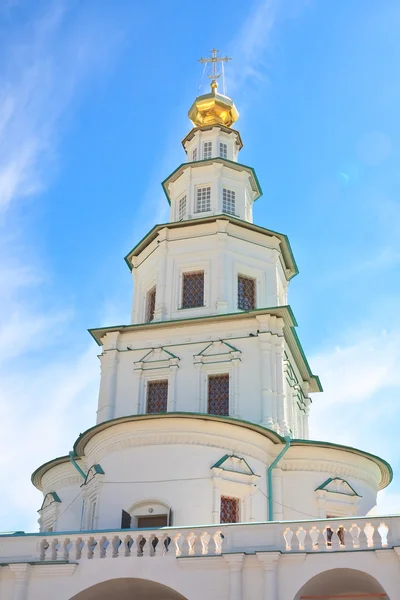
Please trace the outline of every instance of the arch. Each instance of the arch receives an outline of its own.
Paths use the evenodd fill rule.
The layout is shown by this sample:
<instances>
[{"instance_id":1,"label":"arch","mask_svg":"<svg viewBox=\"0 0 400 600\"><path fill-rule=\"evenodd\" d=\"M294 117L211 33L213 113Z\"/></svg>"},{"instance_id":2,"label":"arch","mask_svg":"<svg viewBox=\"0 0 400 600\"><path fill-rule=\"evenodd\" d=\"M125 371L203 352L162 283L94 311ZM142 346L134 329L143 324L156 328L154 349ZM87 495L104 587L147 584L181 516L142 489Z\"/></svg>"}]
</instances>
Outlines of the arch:
<instances>
[{"instance_id":1,"label":"arch","mask_svg":"<svg viewBox=\"0 0 400 600\"><path fill-rule=\"evenodd\" d=\"M182 594L167 586L150 580L135 578L116 578L96 584L86 589L71 597L70 600L115 600L115 598L128 598L131 600L187 600Z\"/></svg>"},{"instance_id":2,"label":"arch","mask_svg":"<svg viewBox=\"0 0 400 600\"><path fill-rule=\"evenodd\" d=\"M305 584L301 588L294 598L294 600L328 600L339 597L343 600L351 600L356 597L360 600L364 600L362 594L365 594L365 600L368 598L378 600L390 600L382 586L376 579L367 573L359 570L347 568L336 568L318 574L313 577Z\"/></svg>"},{"instance_id":3,"label":"arch","mask_svg":"<svg viewBox=\"0 0 400 600\"><path fill-rule=\"evenodd\" d=\"M136 502L130 506L127 512L131 515L131 527L135 528L148 527L167 526L172 524L171 519L171 513L172 515L171 507L165 502L159 499L149 498Z\"/></svg>"}]
</instances>

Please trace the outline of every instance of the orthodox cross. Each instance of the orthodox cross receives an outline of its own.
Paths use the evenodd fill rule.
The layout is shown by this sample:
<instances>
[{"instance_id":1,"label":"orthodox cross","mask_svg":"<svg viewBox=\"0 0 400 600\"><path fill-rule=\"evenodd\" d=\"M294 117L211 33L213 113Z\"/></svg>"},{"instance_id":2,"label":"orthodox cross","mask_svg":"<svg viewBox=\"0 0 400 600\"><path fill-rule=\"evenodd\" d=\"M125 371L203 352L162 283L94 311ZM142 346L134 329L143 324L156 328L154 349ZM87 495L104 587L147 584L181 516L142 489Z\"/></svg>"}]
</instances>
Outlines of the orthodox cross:
<instances>
[{"instance_id":1,"label":"orthodox cross","mask_svg":"<svg viewBox=\"0 0 400 600\"><path fill-rule=\"evenodd\" d=\"M221 76L222 72L217 75L217 62L227 62L232 59L227 56L225 57L217 57L218 50L214 48L211 51L211 57L198 59L200 63L210 63L211 68L211 72L208 76L210 79L215 80Z\"/></svg>"}]
</instances>

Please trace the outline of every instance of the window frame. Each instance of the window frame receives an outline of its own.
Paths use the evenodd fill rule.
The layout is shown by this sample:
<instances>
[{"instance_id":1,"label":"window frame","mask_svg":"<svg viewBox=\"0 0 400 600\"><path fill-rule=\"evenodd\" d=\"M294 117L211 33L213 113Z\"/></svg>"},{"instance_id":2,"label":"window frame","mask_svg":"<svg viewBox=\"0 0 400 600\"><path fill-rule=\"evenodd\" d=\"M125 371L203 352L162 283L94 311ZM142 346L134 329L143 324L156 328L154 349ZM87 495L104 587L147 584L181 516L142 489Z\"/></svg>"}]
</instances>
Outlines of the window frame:
<instances>
[{"instance_id":1,"label":"window frame","mask_svg":"<svg viewBox=\"0 0 400 600\"><path fill-rule=\"evenodd\" d=\"M225 370L218 372L211 372L207 373L206 388L206 413L211 415L220 416L230 416L231 412L231 387L232 389L231 373ZM219 377L223 377L227 378L228 383L228 387L227 412L222 414L223 413L210 412L210 379L215 379Z\"/></svg>"},{"instance_id":2,"label":"window frame","mask_svg":"<svg viewBox=\"0 0 400 600\"><path fill-rule=\"evenodd\" d=\"M198 214L202 213L206 213L211 211L212 189L211 184L202 184L195 187L195 197L194 202L195 204L194 209L194 213ZM208 202L206 209L202 210L199 210L199 192L202 190L209 190L208 195L209 192L209 197L207 198Z\"/></svg>"},{"instance_id":3,"label":"window frame","mask_svg":"<svg viewBox=\"0 0 400 600\"><path fill-rule=\"evenodd\" d=\"M251 310L255 310L257 307L257 278L238 272L237 275L237 282L236 286L237 290L237 309L242 310L246 312ZM240 278L248 280L253 282L254 292L254 306L253 306L249 308L245 308L239 305L239 282Z\"/></svg>"},{"instance_id":4,"label":"window frame","mask_svg":"<svg viewBox=\"0 0 400 600\"><path fill-rule=\"evenodd\" d=\"M187 310L199 308L203 308L206 306L205 301L205 278L206 272L204 268L200 268L198 269L186 270L182 272L181 276L180 297L180 303L179 310ZM203 273L203 297L202 304L197 305L193 306L184 306L184 292L185 278L191 275L199 274L197 273Z\"/></svg>"},{"instance_id":5,"label":"window frame","mask_svg":"<svg viewBox=\"0 0 400 600\"><path fill-rule=\"evenodd\" d=\"M156 288L156 284L154 284L151 288L146 291L145 300L145 323L149 323L153 321L154 321L155 316L156 302L156 296L157 292ZM154 302L153 300L154 305L151 309L150 306L150 297L154 292ZM150 314L150 310L152 310L152 315L153 315L151 319L149 318Z\"/></svg>"},{"instance_id":6,"label":"window frame","mask_svg":"<svg viewBox=\"0 0 400 600\"><path fill-rule=\"evenodd\" d=\"M154 377L150 377L146 380L145 385L145 414L163 414L168 412L169 385L169 378L165 376L161 378ZM161 383L166 383L166 394L165 407L165 411L153 411L149 412L148 407L149 409L149 388L151 384L155 384L159 385Z\"/></svg>"},{"instance_id":7,"label":"window frame","mask_svg":"<svg viewBox=\"0 0 400 600\"><path fill-rule=\"evenodd\" d=\"M187 211L188 203L187 196L188 195L184 194L177 199L177 220L180 221L184 219L187 215ZM182 215L181 204L184 200L184 210Z\"/></svg>"},{"instance_id":8,"label":"window frame","mask_svg":"<svg viewBox=\"0 0 400 600\"><path fill-rule=\"evenodd\" d=\"M192 149L192 162L196 162L197 160L198 150L197 146Z\"/></svg>"},{"instance_id":9,"label":"window frame","mask_svg":"<svg viewBox=\"0 0 400 600\"><path fill-rule=\"evenodd\" d=\"M203 160L208 160L212 158L213 148L213 142L209 140L208 141L204 141L203 144L202 148L203 150Z\"/></svg>"},{"instance_id":10,"label":"window frame","mask_svg":"<svg viewBox=\"0 0 400 600\"><path fill-rule=\"evenodd\" d=\"M236 191L225 187L223 187L222 190L222 212L234 216L236 216ZM228 209L224 206L225 202L230 203L232 203L232 199L233 201L233 211ZM233 198L229 197L233 195Z\"/></svg>"},{"instance_id":11,"label":"window frame","mask_svg":"<svg viewBox=\"0 0 400 600\"><path fill-rule=\"evenodd\" d=\"M241 521L241 512L242 506L241 498L236 496L230 496L223 494L221 494L220 499L220 507L219 522L222 524L236 523L240 523ZM233 500L236 502L237 506L236 511L237 509L237 520L235 521L223 521L221 520L222 512L222 507L223 499L229 500Z\"/></svg>"},{"instance_id":12,"label":"window frame","mask_svg":"<svg viewBox=\"0 0 400 600\"><path fill-rule=\"evenodd\" d=\"M228 158L228 144L225 142L221 142L220 140L219 145L219 157L220 157L227 160Z\"/></svg>"}]
</instances>

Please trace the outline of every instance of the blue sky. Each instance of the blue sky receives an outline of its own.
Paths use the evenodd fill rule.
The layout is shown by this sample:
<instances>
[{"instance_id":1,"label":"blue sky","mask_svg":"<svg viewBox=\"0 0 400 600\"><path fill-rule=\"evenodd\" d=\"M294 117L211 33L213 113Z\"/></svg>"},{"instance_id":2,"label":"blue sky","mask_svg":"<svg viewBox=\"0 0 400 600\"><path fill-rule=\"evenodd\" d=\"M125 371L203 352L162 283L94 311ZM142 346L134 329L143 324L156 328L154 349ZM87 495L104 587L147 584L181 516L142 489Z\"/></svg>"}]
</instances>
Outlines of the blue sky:
<instances>
[{"instance_id":1,"label":"blue sky","mask_svg":"<svg viewBox=\"0 0 400 600\"><path fill-rule=\"evenodd\" d=\"M0 467L3 482L0 509L0 530L34 529L41 496L30 484L30 472L46 460L69 451L78 434L94 423L99 373L96 347L85 330L89 327L128 322L131 302L131 279L123 257L154 223L168 220L167 204L159 183L184 159L180 141L191 127L186 115L200 84L201 66L195 61L215 46L234 58L227 69L227 86L241 114L237 124L245 144L240 161L255 167L264 192L255 209L255 222L288 234L301 272L290 284L289 299L300 326L298 331L312 367L321 378L326 392L314 396L311 437L358 446L387 458L397 472L400 380L400 244L400 172L400 76L400 5L397 0L273 0L231 1L225 15L220 6L200 13L196 4L175 0L144 3L125 0L52 1L4 0L0 7ZM380 499L379 511L398 512L400 505L400 482L395 481Z\"/></svg>"}]
</instances>

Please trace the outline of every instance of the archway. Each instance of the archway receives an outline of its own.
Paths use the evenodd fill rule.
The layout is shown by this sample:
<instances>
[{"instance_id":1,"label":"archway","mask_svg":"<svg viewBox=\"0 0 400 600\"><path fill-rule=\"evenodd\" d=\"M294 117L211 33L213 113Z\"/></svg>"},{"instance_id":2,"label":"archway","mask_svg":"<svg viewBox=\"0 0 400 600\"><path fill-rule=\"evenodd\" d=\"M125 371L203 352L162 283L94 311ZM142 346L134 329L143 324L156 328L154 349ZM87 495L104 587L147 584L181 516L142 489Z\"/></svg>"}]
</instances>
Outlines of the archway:
<instances>
[{"instance_id":1,"label":"archway","mask_svg":"<svg viewBox=\"0 0 400 600\"><path fill-rule=\"evenodd\" d=\"M150 580L135 578L117 578L96 584L84 590L73 596L70 600L114 600L117 598L122 600L187 600L184 596L171 588L162 584Z\"/></svg>"},{"instance_id":2,"label":"archway","mask_svg":"<svg viewBox=\"0 0 400 600\"><path fill-rule=\"evenodd\" d=\"M391 600L377 580L365 572L353 569L343 568L339 568L323 572L315 576L308 581L295 596L294 600L352 600L356 598L359 600Z\"/></svg>"}]
</instances>

